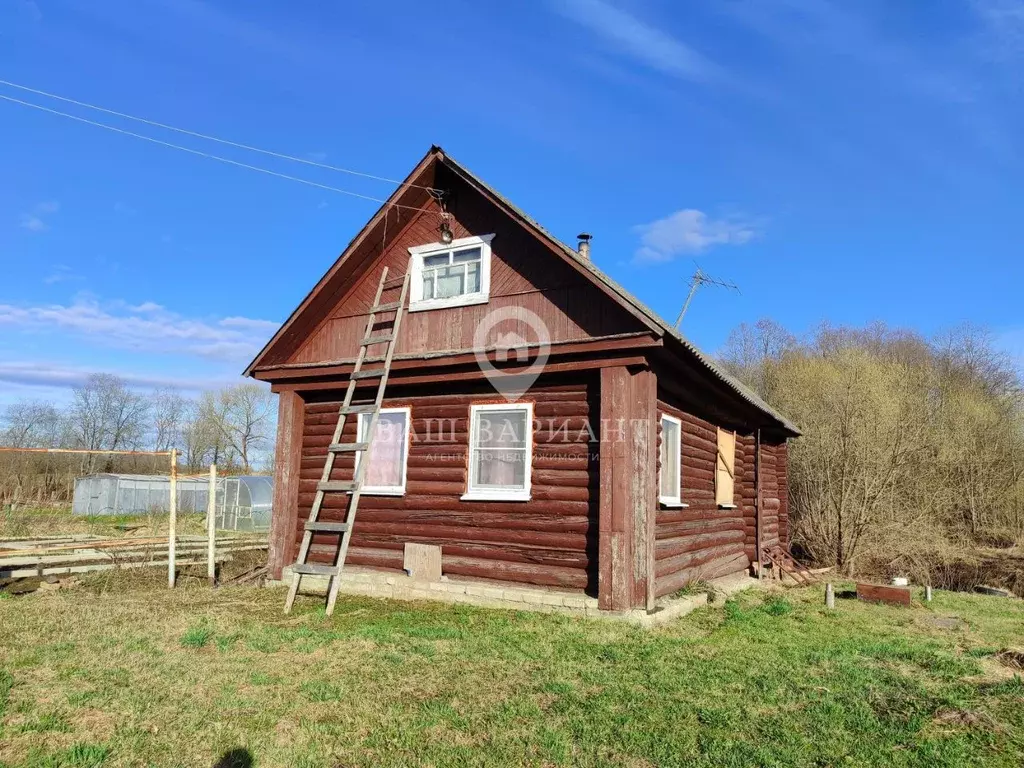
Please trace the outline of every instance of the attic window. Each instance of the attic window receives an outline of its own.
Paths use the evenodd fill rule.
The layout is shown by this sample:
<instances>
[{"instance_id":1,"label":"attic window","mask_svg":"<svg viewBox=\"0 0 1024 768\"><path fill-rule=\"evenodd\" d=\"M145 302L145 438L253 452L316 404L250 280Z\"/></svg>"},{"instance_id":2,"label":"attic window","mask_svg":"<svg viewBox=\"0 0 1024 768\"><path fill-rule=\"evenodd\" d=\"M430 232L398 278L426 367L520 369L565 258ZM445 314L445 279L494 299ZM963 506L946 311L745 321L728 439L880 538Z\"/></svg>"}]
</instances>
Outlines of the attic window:
<instances>
[{"instance_id":1,"label":"attic window","mask_svg":"<svg viewBox=\"0 0 1024 768\"><path fill-rule=\"evenodd\" d=\"M409 312L486 303L489 297L491 242L494 234L456 239L449 244L437 243L410 248L412 276Z\"/></svg>"}]
</instances>

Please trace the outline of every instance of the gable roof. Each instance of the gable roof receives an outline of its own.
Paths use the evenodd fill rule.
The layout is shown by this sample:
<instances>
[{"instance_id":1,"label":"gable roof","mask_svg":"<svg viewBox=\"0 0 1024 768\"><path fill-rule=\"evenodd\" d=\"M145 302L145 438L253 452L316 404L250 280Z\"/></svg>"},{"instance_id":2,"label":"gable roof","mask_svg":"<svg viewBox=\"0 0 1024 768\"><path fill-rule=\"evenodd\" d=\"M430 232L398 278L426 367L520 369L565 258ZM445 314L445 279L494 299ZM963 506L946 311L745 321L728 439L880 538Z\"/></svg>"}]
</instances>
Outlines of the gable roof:
<instances>
[{"instance_id":1,"label":"gable roof","mask_svg":"<svg viewBox=\"0 0 1024 768\"><path fill-rule=\"evenodd\" d=\"M556 238L536 221L489 185L455 160L440 147L434 145L408 176L368 222L309 294L247 367L243 375L252 375L268 352L277 344L301 313L344 263L354 249L381 221L385 212L404 197L434 161L442 163L451 171L491 200L510 216L594 282L598 287L655 333L673 339L699 364L741 398L774 420L786 431L797 437L801 431L790 421L693 344L681 333L601 270L589 259L581 257L575 249Z\"/></svg>"}]
</instances>

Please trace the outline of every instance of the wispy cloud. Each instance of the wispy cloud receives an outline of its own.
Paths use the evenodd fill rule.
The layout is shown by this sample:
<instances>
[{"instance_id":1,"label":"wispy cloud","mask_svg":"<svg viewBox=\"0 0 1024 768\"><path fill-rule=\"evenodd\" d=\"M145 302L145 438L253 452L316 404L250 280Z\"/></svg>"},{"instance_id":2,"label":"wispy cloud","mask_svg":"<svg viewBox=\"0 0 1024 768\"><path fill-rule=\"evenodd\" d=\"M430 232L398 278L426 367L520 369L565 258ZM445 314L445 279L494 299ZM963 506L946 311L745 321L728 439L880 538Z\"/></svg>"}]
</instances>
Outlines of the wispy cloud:
<instances>
[{"instance_id":1,"label":"wispy cloud","mask_svg":"<svg viewBox=\"0 0 1024 768\"><path fill-rule=\"evenodd\" d=\"M79 274L69 266L65 264L57 264L43 280L43 284L50 285L66 282L72 282L84 280L83 276Z\"/></svg>"},{"instance_id":2,"label":"wispy cloud","mask_svg":"<svg viewBox=\"0 0 1024 768\"><path fill-rule=\"evenodd\" d=\"M150 301L135 306L122 301L102 303L91 298L80 298L68 305L54 304L35 306L0 305L0 328L26 332L42 332L65 333L79 339L110 347L148 352L181 354L222 361L245 362L259 350L279 324L271 321L238 317L215 319L187 318Z\"/></svg>"},{"instance_id":3,"label":"wispy cloud","mask_svg":"<svg viewBox=\"0 0 1024 768\"><path fill-rule=\"evenodd\" d=\"M973 0L971 5L982 26L981 52L988 58L998 60L1008 60L1018 58L1024 55L1024 0Z\"/></svg>"},{"instance_id":4,"label":"wispy cloud","mask_svg":"<svg viewBox=\"0 0 1024 768\"><path fill-rule=\"evenodd\" d=\"M634 228L640 236L641 244L633 256L636 263L661 263L673 260L678 256L702 253L715 246L724 245L741 245L749 242L759 235L759 225L754 221L738 217L712 219L704 212L694 209L682 209L663 218Z\"/></svg>"},{"instance_id":5,"label":"wispy cloud","mask_svg":"<svg viewBox=\"0 0 1024 768\"><path fill-rule=\"evenodd\" d=\"M621 53L650 68L674 77L699 82L713 79L721 75L721 68L688 45L669 34L605 0L554 0L554 6L559 12L599 36Z\"/></svg>"},{"instance_id":6,"label":"wispy cloud","mask_svg":"<svg viewBox=\"0 0 1024 768\"><path fill-rule=\"evenodd\" d=\"M238 378L212 379L205 377L197 378L151 375L133 373L128 371L108 370L99 371L91 368L50 363L26 362L16 361L14 362L0 362L0 382L23 387L62 388L70 388L80 386L85 383L89 376L98 372L113 373L132 386L143 388L170 388L191 391L200 391L239 382Z\"/></svg>"},{"instance_id":7,"label":"wispy cloud","mask_svg":"<svg viewBox=\"0 0 1024 768\"><path fill-rule=\"evenodd\" d=\"M49 229L48 217L56 213L59 209L59 203L55 201L50 201L46 202L42 202L33 207L31 211L21 214L20 219L20 226L23 228L35 233L40 233Z\"/></svg>"}]
</instances>

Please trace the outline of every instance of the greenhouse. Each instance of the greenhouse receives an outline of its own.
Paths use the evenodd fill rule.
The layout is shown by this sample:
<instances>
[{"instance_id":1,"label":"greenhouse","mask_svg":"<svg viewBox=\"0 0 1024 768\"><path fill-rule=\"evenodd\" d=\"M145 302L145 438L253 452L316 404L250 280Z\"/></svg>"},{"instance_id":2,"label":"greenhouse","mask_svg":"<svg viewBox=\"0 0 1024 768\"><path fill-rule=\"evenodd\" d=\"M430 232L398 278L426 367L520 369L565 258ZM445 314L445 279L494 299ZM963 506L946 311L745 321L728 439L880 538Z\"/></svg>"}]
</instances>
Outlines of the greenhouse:
<instances>
[{"instance_id":1,"label":"greenhouse","mask_svg":"<svg viewBox=\"0 0 1024 768\"><path fill-rule=\"evenodd\" d=\"M169 511L170 493L169 476L122 474L95 474L76 479L72 512L77 515L100 515L137 516L151 514L165 514ZM273 479L267 476L218 477L216 484L215 510L217 528L221 530L256 531L269 529L273 494ZM203 476L177 479L177 509L179 513L206 514L209 494L209 480Z\"/></svg>"}]
</instances>

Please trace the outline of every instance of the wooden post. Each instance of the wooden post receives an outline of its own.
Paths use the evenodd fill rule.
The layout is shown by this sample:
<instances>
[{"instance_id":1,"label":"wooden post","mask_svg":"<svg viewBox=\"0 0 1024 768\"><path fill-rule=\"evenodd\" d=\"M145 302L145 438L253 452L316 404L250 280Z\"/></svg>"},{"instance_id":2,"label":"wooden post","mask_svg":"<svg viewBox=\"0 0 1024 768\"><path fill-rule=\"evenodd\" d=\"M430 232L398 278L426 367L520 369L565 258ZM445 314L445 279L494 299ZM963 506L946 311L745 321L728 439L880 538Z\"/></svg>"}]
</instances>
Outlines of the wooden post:
<instances>
[{"instance_id":1,"label":"wooden post","mask_svg":"<svg viewBox=\"0 0 1024 768\"><path fill-rule=\"evenodd\" d=\"M930 584L925 587L925 598L926 602L932 602L932 588Z\"/></svg>"},{"instance_id":2,"label":"wooden post","mask_svg":"<svg viewBox=\"0 0 1024 768\"><path fill-rule=\"evenodd\" d=\"M602 368L600 378L600 447L598 589L599 607L604 610L623 611L641 607L652 609L654 600L654 522L657 494L654 449L656 438L656 376L649 370L632 371L622 366Z\"/></svg>"},{"instance_id":3,"label":"wooden post","mask_svg":"<svg viewBox=\"0 0 1024 768\"><path fill-rule=\"evenodd\" d=\"M825 596L825 604L827 609L831 610L835 608L835 597L833 585L832 583L826 583Z\"/></svg>"},{"instance_id":4,"label":"wooden post","mask_svg":"<svg viewBox=\"0 0 1024 768\"><path fill-rule=\"evenodd\" d=\"M762 544L762 511L763 505L761 479L761 431L759 427L755 433L755 453L754 462L755 484L755 543L756 551L755 562L757 580L762 580L762 563L763 559Z\"/></svg>"},{"instance_id":5,"label":"wooden post","mask_svg":"<svg viewBox=\"0 0 1024 768\"><path fill-rule=\"evenodd\" d=\"M216 515L216 490L217 470L216 463L210 465L209 474L208 509L207 513L208 557L208 580L211 587L215 586L216 580L215 547Z\"/></svg>"},{"instance_id":6,"label":"wooden post","mask_svg":"<svg viewBox=\"0 0 1024 768\"><path fill-rule=\"evenodd\" d=\"M299 477L301 466L302 439L305 404L300 394L294 391L282 391L279 395L278 407L279 411L275 452L274 490L271 527L269 538L268 565L270 578L280 579L284 567L295 561L297 538Z\"/></svg>"},{"instance_id":7,"label":"wooden post","mask_svg":"<svg viewBox=\"0 0 1024 768\"><path fill-rule=\"evenodd\" d=\"M170 452L170 462L169 517L168 550L168 588L174 588L176 579L176 527L177 505L177 450L172 448Z\"/></svg>"}]
</instances>

